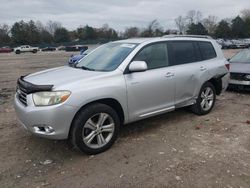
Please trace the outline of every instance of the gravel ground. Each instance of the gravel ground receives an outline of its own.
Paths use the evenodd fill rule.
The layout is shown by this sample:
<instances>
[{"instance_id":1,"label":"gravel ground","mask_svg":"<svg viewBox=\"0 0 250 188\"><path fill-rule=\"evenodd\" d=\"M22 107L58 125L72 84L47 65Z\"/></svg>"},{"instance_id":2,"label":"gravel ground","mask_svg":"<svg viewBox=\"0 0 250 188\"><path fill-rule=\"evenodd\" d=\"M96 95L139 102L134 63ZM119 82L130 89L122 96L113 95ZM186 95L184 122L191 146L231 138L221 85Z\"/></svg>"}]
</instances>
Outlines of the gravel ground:
<instances>
[{"instance_id":1,"label":"gravel ground","mask_svg":"<svg viewBox=\"0 0 250 188\"><path fill-rule=\"evenodd\" d=\"M101 154L93 156L88 156L72 149L66 141L55 141L38 138L33 136L22 128L17 119L13 107L13 98L17 77L33 72L66 64L67 60L71 53L61 52L44 53L40 52L36 54L0 54L0 173L0 187L124 187L157 187L182 188L224 187L228 188L235 187L250 188L250 94L246 92L239 93L230 91L218 97L213 111L205 116L197 116L184 109L180 109L170 113L123 126L118 140L110 150ZM234 54L235 50L225 51L225 56L229 57Z\"/></svg>"}]
</instances>

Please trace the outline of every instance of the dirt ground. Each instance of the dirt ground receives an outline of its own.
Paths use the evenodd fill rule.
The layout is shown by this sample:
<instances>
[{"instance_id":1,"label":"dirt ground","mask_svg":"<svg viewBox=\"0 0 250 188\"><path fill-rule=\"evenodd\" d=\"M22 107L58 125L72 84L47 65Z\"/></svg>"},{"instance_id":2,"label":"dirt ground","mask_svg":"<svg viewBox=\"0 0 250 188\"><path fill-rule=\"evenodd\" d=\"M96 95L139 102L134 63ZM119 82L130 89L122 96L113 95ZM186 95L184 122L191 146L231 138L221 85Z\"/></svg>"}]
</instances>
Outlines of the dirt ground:
<instances>
[{"instance_id":1,"label":"dirt ground","mask_svg":"<svg viewBox=\"0 0 250 188\"><path fill-rule=\"evenodd\" d=\"M71 53L61 52L40 52L36 54L0 54L0 187L88 187L138 187L201 188L205 187L212 188L222 187L229 188L250 188L250 126L247 122L250 118L250 93L244 92L227 92L217 98L215 109L207 116L197 116L184 109L180 109L174 112L148 119L122 127L120 137L111 149L101 154L93 156L88 156L74 150L64 141L55 141L38 138L25 131L18 122L13 107L13 96L15 91L16 81L19 76L45 69L66 64L67 60ZM236 50L225 51L225 55L230 58Z\"/></svg>"}]
</instances>

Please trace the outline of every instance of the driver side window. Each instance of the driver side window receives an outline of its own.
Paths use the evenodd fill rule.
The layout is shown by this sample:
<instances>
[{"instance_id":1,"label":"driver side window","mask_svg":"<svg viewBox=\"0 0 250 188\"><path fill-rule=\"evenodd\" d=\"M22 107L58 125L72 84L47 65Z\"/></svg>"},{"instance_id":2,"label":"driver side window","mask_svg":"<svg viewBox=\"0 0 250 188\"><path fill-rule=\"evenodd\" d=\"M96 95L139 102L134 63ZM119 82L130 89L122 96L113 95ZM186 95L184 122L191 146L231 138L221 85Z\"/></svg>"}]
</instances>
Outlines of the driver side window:
<instances>
[{"instance_id":1,"label":"driver side window","mask_svg":"<svg viewBox=\"0 0 250 188\"><path fill-rule=\"evenodd\" d=\"M144 61L147 63L148 69L154 69L158 68L167 67L169 63L168 63L167 44L165 43L157 43L145 47L134 57L133 61Z\"/></svg>"}]
</instances>

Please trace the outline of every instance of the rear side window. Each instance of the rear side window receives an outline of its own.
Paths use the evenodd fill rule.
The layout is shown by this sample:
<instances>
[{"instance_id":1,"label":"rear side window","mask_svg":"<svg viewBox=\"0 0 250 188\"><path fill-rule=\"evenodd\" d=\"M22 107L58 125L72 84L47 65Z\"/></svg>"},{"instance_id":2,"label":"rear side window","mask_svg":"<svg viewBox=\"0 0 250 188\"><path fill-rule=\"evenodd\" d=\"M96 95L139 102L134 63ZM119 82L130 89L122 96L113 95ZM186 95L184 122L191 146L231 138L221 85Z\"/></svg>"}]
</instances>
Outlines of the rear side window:
<instances>
[{"instance_id":1,"label":"rear side window","mask_svg":"<svg viewBox=\"0 0 250 188\"><path fill-rule=\"evenodd\" d=\"M212 59L216 57L216 53L213 46L210 42L198 42L202 56L203 61L204 60L207 60Z\"/></svg>"},{"instance_id":2,"label":"rear side window","mask_svg":"<svg viewBox=\"0 0 250 188\"><path fill-rule=\"evenodd\" d=\"M155 43L157 44L152 44L143 48L134 58L133 61L144 61L147 63L148 69L154 69L168 66L168 62L167 47L166 43Z\"/></svg>"},{"instance_id":3,"label":"rear side window","mask_svg":"<svg viewBox=\"0 0 250 188\"><path fill-rule=\"evenodd\" d=\"M178 65L190 63L195 62L197 61L196 54L196 50L195 43L191 41L172 41L171 43L170 41L170 46L171 60L171 64L174 65Z\"/></svg>"}]
</instances>

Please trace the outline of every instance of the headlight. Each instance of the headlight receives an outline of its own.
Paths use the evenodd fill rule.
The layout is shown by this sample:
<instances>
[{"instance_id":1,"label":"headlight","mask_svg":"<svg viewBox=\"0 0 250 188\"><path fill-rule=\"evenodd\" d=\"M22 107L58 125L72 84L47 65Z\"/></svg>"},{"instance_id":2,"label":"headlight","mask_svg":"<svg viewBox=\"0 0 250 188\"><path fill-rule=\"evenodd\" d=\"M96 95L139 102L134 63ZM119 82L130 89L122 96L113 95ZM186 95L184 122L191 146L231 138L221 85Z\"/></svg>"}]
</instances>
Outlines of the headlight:
<instances>
[{"instance_id":1,"label":"headlight","mask_svg":"<svg viewBox=\"0 0 250 188\"><path fill-rule=\"evenodd\" d=\"M250 74L248 75L247 76L246 74L245 79L250 80Z\"/></svg>"},{"instance_id":2,"label":"headlight","mask_svg":"<svg viewBox=\"0 0 250 188\"><path fill-rule=\"evenodd\" d=\"M46 106L58 104L63 102L67 100L71 93L70 91L53 91L49 92L38 92L33 94L33 100L35 105L38 106Z\"/></svg>"}]
</instances>

